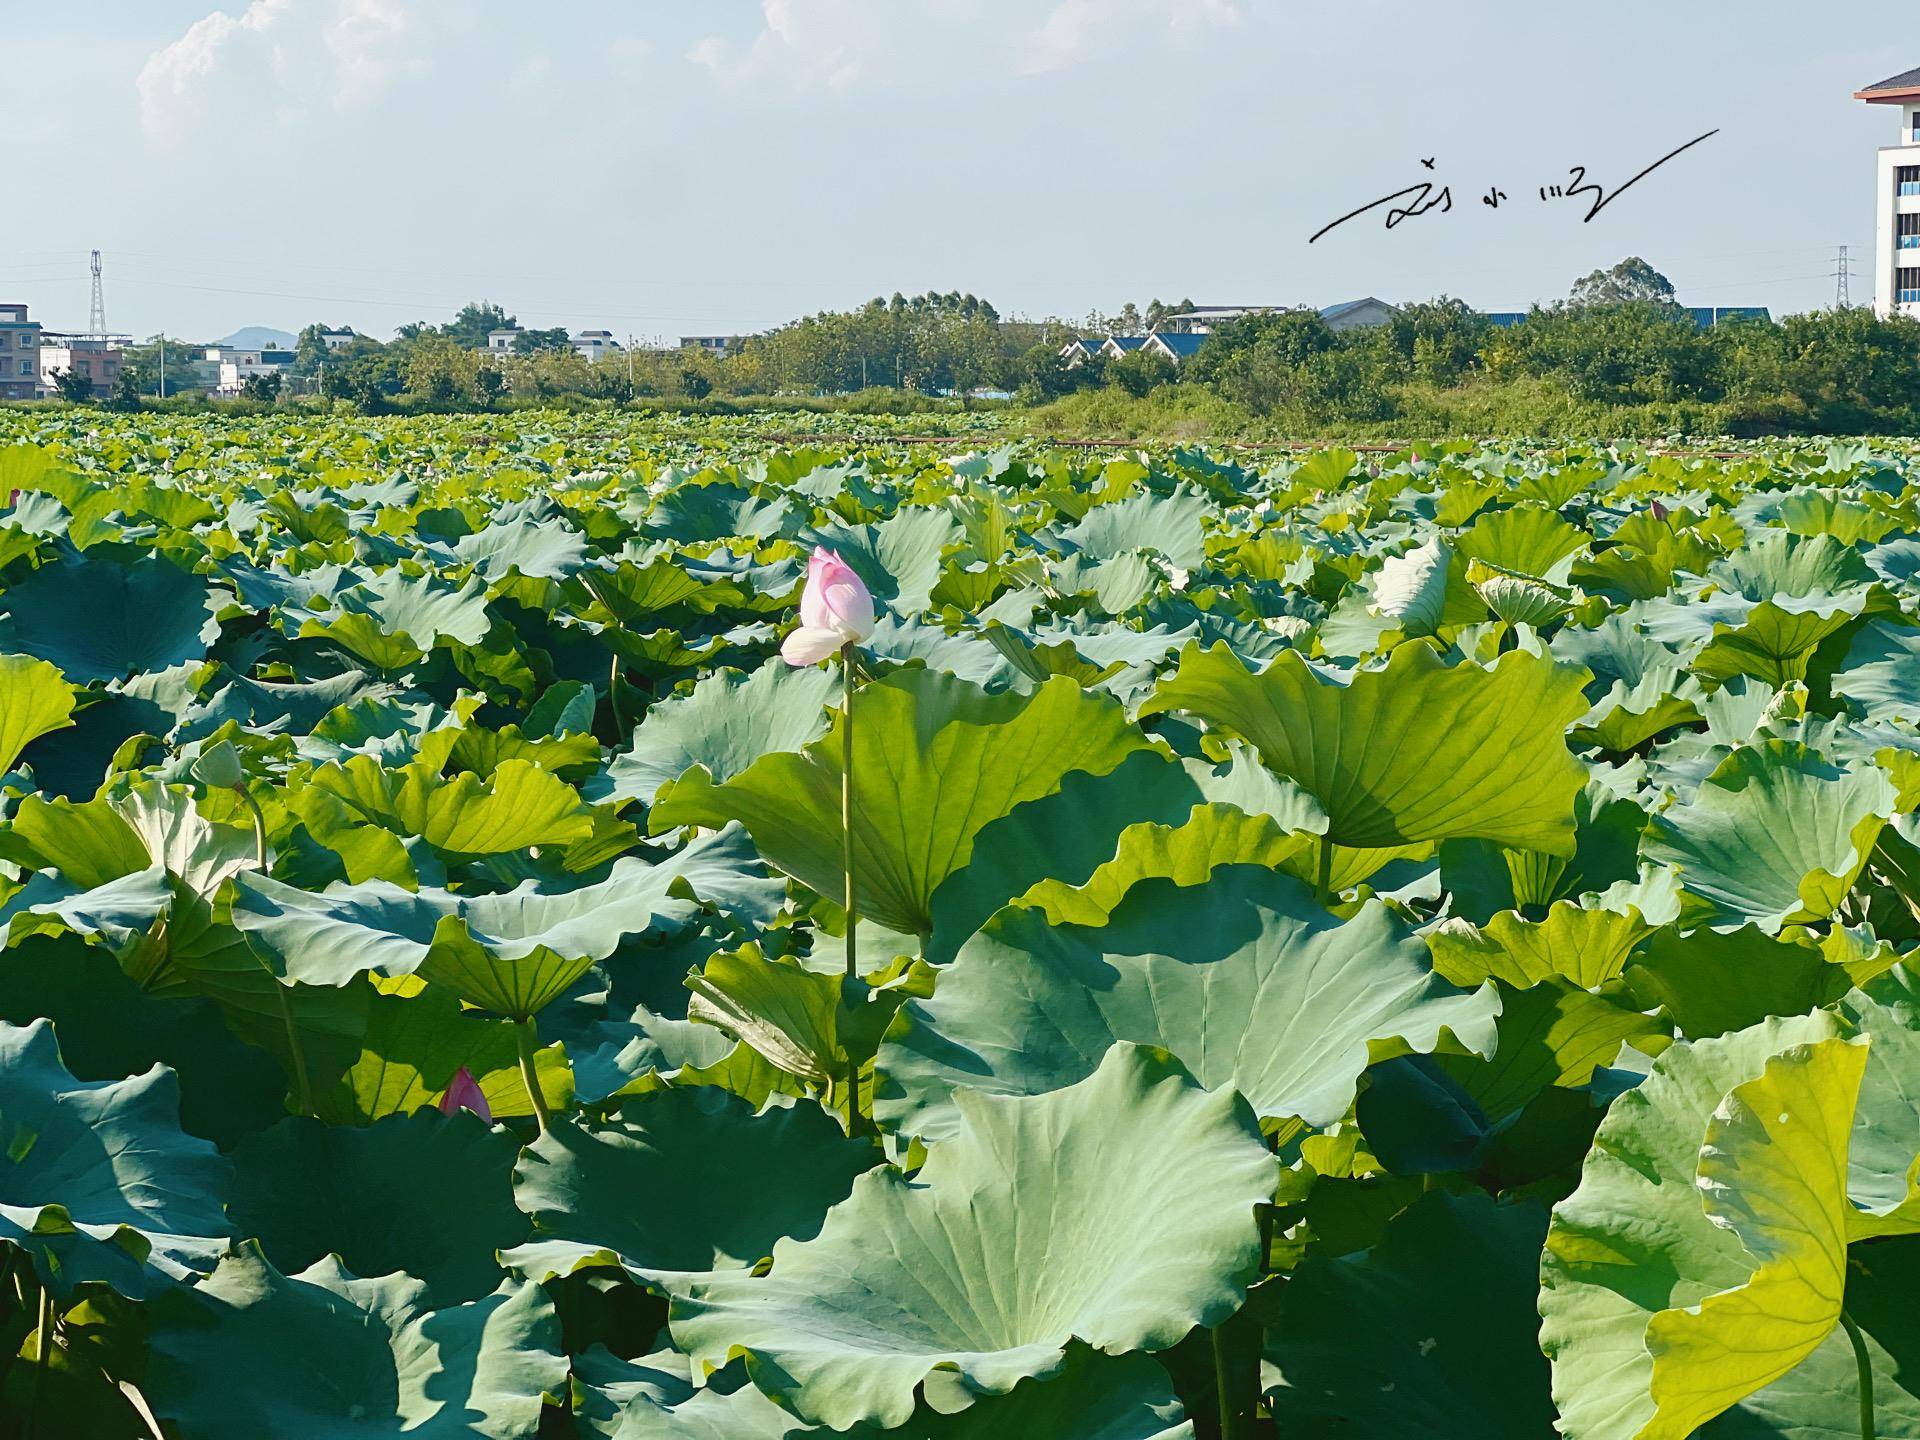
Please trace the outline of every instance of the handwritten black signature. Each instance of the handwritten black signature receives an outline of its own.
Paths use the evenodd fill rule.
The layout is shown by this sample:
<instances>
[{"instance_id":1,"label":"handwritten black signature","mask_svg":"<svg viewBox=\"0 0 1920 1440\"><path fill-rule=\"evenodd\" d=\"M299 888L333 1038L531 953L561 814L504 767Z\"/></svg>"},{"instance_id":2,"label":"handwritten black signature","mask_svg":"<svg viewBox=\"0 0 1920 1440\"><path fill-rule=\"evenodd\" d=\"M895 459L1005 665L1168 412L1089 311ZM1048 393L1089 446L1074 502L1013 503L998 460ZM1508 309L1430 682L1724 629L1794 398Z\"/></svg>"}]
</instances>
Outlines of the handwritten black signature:
<instances>
[{"instance_id":1,"label":"handwritten black signature","mask_svg":"<svg viewBox=\"0 0 1920 1440\"><path fill-rule=\"evenodd\" d=\"M1392 230L1405 221L1434 211L1447 214L1454 207L1451 187L1424 180L1358 207L1321 227L1307 241L1311 245L1335 228L1381 207L1386 206L1385 229ZM1588 167L1579 164L1569 168L1570 185L1538 186L1541 200L1586 199L1590 201L1581 223L1588 223L1635 184L1680 155L1721 132L1717 127L1681 145L1637 172L1611 191L1588 179ZM1495 210L1508 195L1494 185L1482 199L1483 204ZM1434 169L1434 159L1425 157L1419 162L1428 170Z\"/></svg>"}]
</instances>

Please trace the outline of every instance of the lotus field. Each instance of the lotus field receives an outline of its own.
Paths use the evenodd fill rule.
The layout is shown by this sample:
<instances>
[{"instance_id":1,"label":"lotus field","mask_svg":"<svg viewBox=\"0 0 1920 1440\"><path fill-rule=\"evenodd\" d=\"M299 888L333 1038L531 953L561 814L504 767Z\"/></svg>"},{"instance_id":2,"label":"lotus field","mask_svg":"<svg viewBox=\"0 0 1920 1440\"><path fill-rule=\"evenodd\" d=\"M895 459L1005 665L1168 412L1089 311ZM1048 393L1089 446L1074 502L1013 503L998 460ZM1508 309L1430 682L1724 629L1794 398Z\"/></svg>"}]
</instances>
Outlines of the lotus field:
<instances>
[{"instance_id":1,"label":"lotus field","mask_svg":"<svg viewBox=\"0 0 1920 1440\"><path fill-rule=\"evenodd\" d=\"M0 464L0 1432L42 1440L751 1439L817 1436L1471 1440L1920 1437L1920 960L1920 673L1920 465L1911 452L1782 447L1743 456L1464 445L1287 455L756 441L751 429L597 417L203 420L13 417Z\"/></svg>"}]
</instances>

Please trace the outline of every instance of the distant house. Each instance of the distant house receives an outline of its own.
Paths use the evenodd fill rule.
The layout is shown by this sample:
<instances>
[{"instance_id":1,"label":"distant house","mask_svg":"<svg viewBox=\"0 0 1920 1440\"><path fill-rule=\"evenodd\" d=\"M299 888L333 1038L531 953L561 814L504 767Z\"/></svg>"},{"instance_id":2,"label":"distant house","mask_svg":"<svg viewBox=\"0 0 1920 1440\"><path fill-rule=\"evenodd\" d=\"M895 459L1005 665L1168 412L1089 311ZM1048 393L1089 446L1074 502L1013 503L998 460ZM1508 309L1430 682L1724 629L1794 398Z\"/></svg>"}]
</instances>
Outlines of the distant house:
<instances>
[{"instance_id":1,"label":"distant house","mask_svg":"<svg viewBox=\"0 0 1920 1440\"><path fill-rule=\"evenodd\" d=\"M1159 354L1177 366L1197 353L1209 337L1205 333L1183 332L1156 332L1147 338L1149 352Z\"/></svg>"},{"instance_id":2,"label":"distant house","mask_svg":"<svg viewBox=\"0 0 1920 1440\"><path fill-rule=\"evenodd\" d=\"M40 393L41 377L40 358L42 325L29 318L29 307L24 304L0 304L0 399L35 399Z\"/></svg>"},{"instance_id":3,"label":"distant house","mask_svg":"<svg viewBox=\"0 0 1920 1440\"><path fill-rule=\"evenodd\" d=\"M342 331L326 331L321 333L320 338L326 350L330 352L345 348L360 338L352 329Z\"/></svg>"},{"instance_id":4,"label":"distant house","mask_svg":"<svg viewBox=\"0 0 1920 1440\"><path fill-rule=\"evenodd\" d=\"M204 361L215 369L216 377L212 392L216 396L234 397L242 394L248 379L271 374L287 375L296 357L294 350L271 347L260 349L245 349L223 345L208 347L204 352Z\"/></svg>"},{"instance_id":5,"label":"distant house","mask_svg":"<svg viewBox=\"0 0 1920 1440\"><path fill-rule=\"evenodd\" d=\"M1233 305L1229 306L1197 306L1167 317L1157 329L1157 333L1207 334L1217 327L1248 316L1278 313L1297 308L1283 305ZM1387 323L1395 313L1394 306L1370 296L1320 308L1317 312L1329 328L1337 332L1372 327Z\"/></svg>"},{"instance_id":6,"label":"distant house","mask_svg":"<svg viewBox=\"0 0 1920 1440\"><path fill-rule=\"evenodd\" d=\"M488 335L488 352L495 354L509 354L515 351L517 338L523 333L520 327L515 326L491 330Z\"/></svg>"},{"instance_id":7,"label":"distant house","mask_svg":"<svg viewBox=\"0 0 1920 1440\"><path fill-rule=\"evenodd\" d=\"M41 394L53 394L59 376L68 373L89 379L95 396L104 396L118 384L123 364L122 341L127 337L47 333L41 336L38 354Z\"/></svg>"},{"instance_id":8,"label":"distant house","mask_svg":"<svg viewBox=\"0 0 1920 1440\"><path fill-rule=\"evenodd\" d=\"M1098 348L1098 353L1108 360L1123 358L1127 354L1146 348L1151 337L1147 335L1110 335Z\"/></svg>"},{"instance_id":9,"label":"distant house","mask_svg":"<svg viewBox=\"0 0 1920 1440\"><path fill-rule=\"evenodd\" d=\"M747 337L740 335L684 335L679 337L680 348L700 350L716 359L721 359L739 347Z\"/></svg>"},{"instance_id":10,"label":"distant house","mask_svg":"<svg viewBox=\"0 0 1920 1440\"><path fill-rule=\"evenodd\" d=\"M1073 339L1063 346L1058 356L1069 370L1084 364L1098 353L1104 341L1096 337L1084 337Z\"/></svg>"},{"instance_id":11,"label":"distant house","mask_svg":"<svg viewBox=\"0 0 1920 1440\"><path fill-rule=\"evenodd\" d=\"M603 329L577 331L572 338L572 346L576 353L591 363L596 363L604 358L620 353L623 347L615 340L611 332Z\"/></svg>"}]
</instances>

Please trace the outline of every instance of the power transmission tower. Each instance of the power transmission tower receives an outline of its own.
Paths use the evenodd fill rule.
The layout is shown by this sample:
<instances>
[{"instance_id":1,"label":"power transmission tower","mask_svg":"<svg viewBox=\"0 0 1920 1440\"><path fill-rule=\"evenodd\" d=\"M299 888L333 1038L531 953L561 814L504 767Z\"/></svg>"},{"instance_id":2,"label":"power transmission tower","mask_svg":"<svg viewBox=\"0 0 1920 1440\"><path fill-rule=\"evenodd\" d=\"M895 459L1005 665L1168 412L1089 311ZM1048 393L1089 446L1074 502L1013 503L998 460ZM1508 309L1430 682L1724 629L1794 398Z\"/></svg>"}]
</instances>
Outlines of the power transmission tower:
<instances>
[{"instance_id":1,"label":"power transmission tower","mask_svg":"<svg viewBox=\"0 0 1920 1440\"><path fill-rule=\"evenodd\" d=\"M107 331L104 302L101 252L95 248L91 253L91 290L89 324L89 334L97 339L105 338Z\"/></svg>"},{"instance_id":2,"label":"power transmission tower","mask_svg":"<svg viewBox=\"0 0 1920 1440\"><path fill-rule=\"evenodd\" d=\"M1848 245L1842 244L1837 247L1836 286L1836 308L1850 308L1849 282L1850 278L1850 254Z\"/></svg>"}]
</instances>

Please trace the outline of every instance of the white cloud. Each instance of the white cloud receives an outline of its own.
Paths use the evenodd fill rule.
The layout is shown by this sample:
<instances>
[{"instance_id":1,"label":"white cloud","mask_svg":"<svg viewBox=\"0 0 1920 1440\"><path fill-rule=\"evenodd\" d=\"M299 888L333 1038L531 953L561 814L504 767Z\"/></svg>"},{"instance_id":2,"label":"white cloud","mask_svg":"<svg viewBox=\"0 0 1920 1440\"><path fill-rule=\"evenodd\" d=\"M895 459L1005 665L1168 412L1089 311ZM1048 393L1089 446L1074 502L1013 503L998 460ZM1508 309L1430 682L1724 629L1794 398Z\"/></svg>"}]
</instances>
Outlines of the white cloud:
<instances>
[{"instance_id":1,"label":"white cloud","mask_svg":"<svg viewBox=\"0 0 1920 1440\"><path fill-rule=\"evenodd\" d=\"M294 0L254 0L238 18L218 10L191 25L180 38L149 57L136 79L143 125L149 136L165 142L178 139L204 109L206 94L228 54L254 37L269 36L291 12Z\"/></svg>"},{"instance_id":2,"label":"white cloud","mask_svg":"<svg viewBox=\"0 0 1920 1440\"><path fill-rule=\"evenodd\" d=\"M1134 37L1144 21L1147 28L1186 31L1236 25L1242 17L1238 0L1060 0L1031 37L1017 64L1023 73L1034 74L1062 70L1080 63L1108 43Z\"/></svg>"},{"instance_id":3,"label":"white cloud","mask_svg":"<svg viewBox=\"0 0 1920 1440\"><path fill-rule=\"evenodd\" d=\"M424 72L429 66L429 42L421 11L442 12L450 0L252 0L239 15L214 10L146 60L136 80L143 130L152 142L169 146L190 139L217 108L229 109L256 131L263 122L286 123L322 106L349 111L379 98L400 78Z\"/></svg>"}]
</instances>

